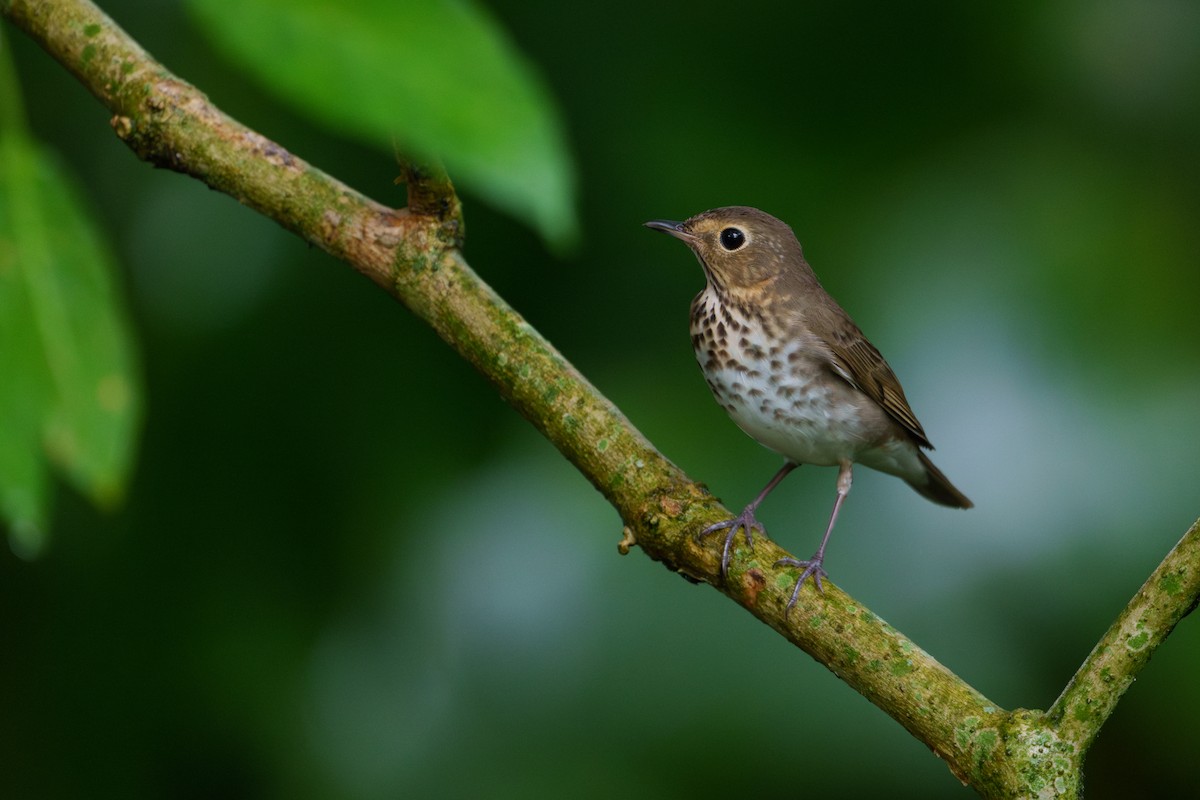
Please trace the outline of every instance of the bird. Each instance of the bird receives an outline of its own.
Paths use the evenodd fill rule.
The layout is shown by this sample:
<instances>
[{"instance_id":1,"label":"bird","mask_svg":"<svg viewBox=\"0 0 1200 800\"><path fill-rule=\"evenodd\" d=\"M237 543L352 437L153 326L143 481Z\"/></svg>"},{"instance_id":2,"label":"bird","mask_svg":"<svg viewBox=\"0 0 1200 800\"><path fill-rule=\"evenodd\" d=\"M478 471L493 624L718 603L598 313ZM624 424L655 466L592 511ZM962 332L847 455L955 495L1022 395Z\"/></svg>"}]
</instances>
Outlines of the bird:
<instances>
[{"instance_id":1,"label":"bird","mask_svg":"<svg viewBox=\"0 0 1200 800\"><path fill-rule=\"evenodd\" d=\"M726 531L721 560L721 578L727 577L732 547L740 530L752 550L753 532L766 533L756 514L760 504L800 464L838 467L836 499L819 547L809 559L782 558L774 564L801 569L785 611L790 614L807 579L823 594L825 550L841 509L851 489L854 463L899 477L925 498L944 506L966 509L974 504L948 480L923 451L933 449L892 369L847 313L822 287L791 227L778 218L751 206L731 206L711 209L682 221L650 220L644 225L680 240L692 250L701 265L707 283L690 304L690 327L693 350L712 395L742 431L786 460L762 490L736 517L708 526L696 535L697 542L718 531Z\"/></svg>"}]
</instances>

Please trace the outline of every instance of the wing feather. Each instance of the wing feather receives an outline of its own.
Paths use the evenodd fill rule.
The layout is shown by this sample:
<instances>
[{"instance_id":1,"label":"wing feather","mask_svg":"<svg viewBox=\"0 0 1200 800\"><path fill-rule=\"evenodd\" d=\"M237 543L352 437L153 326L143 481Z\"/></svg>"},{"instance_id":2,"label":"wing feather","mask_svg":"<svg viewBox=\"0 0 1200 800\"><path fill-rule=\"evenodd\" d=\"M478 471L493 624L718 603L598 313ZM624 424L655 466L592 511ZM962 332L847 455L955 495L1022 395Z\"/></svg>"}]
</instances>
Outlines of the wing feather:
<instances>
[{"instance_id":1,"label":"wing feather","mask_svg":"<svg viewBox=\"0 0 1200 800\"><path fill-rule=\"evenodd\" d=\"M834 371L877 403L913 436L921 447L933 449L906 398L902 387L892 370L880 353L856 328L848 335L829 342L830 354Z\"/></svg>"}]
</instances>

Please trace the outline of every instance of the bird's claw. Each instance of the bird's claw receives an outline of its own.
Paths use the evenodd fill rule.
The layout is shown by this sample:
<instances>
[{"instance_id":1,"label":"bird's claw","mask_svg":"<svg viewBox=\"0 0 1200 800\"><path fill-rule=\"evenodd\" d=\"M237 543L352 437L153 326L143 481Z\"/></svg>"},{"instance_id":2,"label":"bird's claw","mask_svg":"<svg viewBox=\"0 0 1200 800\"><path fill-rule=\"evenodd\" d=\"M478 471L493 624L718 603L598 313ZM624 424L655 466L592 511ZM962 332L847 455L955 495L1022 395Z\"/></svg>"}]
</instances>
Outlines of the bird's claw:
<instances>
[{"instance_id":1,"label":"bird's claw","mask_svg":"<svg viewBox=\"0 0 1200 800\"><path fill-rule=\"evenodd\" d=\"M788 557L782 558L775 562L776 567L783 565L803 568L803 571L797 580L790 598L785 610L785 617L790 615L792 608L796 605L801 588L806 580L811 577L817 590L823 594L822 578L828 577L826 572L823 568L823 556L815 555L810 560L800 560Z\"/></svg>"},{"instance_id":2,"label":"bird's claw","mask_svg":"<svg viewBox=\"0 0 1200 800\"><path fill-rule=\"evenodd\" d=\"M695 539L698 543L705 537L719 530L728 529L723 546L721 564L721 574L723 579L726 575L731 555L732 542L736 539L739 530L743 530L748 549L753 549L753 530L766 534L763 525L756 519L752 509L747 507L742 513L735 517L709 526L696 534Z\"/></svg>"}]
</instances>

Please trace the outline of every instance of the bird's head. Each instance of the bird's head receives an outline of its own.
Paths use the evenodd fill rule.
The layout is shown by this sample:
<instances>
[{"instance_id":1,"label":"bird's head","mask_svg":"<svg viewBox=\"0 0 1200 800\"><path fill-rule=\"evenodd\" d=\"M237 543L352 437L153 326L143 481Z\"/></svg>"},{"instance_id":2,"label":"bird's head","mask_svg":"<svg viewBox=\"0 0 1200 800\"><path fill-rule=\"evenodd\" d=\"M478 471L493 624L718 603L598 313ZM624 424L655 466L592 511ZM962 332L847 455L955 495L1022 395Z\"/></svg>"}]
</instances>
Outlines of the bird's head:
<instances>
[{"instance_id":1,"label":"bird's head","mask_svg":"<svg viewBox=\"0 0 1200 800\"><path fill-rule=\"evenodd\" d=\"M738 294L766 287L784 276L810 278L812 273L803 256L801 247L790 227L779 219L752 207L734 206L709 210L681 222L655 220L645 223L647 227L667 233L687 244L700 261L709 282L722 291Z\"/></svg>"}]
</instances>

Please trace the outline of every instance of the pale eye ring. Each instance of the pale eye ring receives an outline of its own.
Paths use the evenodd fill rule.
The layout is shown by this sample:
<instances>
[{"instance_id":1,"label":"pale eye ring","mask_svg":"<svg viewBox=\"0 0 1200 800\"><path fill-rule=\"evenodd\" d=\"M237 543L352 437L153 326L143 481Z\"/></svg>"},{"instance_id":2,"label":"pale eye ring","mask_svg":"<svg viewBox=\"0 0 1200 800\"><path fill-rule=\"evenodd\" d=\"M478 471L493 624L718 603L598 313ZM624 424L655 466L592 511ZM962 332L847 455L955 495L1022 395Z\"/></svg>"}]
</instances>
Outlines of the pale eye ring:
<instances>
[{"instance_id":1,"label":"pale eye ring","mask_svg":"<svg viewBox=\"0 0 1200 800\"><path fill-rule=\"evenodd\" d=\"M722 247L728 251L736 251L745 245L747 239L745 234L741 229L734 227L729 227L722 230L719 235L719 241Z\"/></svg>"}]
</instances>

